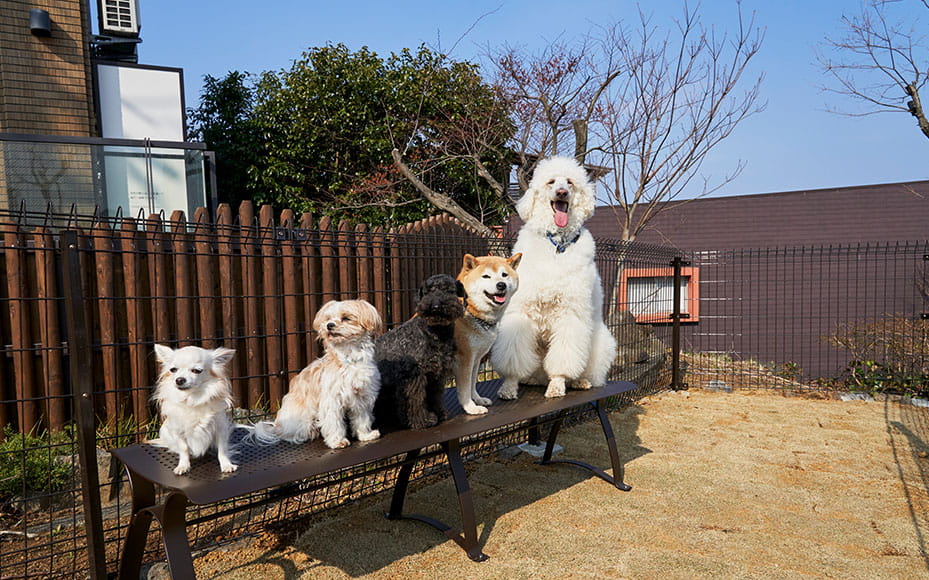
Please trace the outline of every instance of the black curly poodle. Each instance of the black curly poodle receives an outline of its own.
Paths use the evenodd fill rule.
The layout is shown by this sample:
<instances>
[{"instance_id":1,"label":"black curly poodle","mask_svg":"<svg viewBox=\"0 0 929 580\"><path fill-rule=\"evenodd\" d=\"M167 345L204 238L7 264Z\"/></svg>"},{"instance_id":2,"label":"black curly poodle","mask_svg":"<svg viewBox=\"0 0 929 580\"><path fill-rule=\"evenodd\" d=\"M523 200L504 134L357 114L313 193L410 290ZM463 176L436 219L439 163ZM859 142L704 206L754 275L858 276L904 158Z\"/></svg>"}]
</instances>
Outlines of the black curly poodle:
<instances>
[{"instance_id":1,"label":"black curly poodle","mask_svg":"<svg viewBox=\"0 0 929 580\"><path fill-rule=\"evenodd\" d=\"M464 288L451 276L440 274L429 277L419 292L419 299L414 317L389 332L378 337L375 342L375 357L381 376L381 388L374 408L375 426L383 432L407 428L422 429L433 426L447 418L443 400L445 385L453 375L456 350L454 335L455 320L463 315Z\"/></svg>"}]
</instances>

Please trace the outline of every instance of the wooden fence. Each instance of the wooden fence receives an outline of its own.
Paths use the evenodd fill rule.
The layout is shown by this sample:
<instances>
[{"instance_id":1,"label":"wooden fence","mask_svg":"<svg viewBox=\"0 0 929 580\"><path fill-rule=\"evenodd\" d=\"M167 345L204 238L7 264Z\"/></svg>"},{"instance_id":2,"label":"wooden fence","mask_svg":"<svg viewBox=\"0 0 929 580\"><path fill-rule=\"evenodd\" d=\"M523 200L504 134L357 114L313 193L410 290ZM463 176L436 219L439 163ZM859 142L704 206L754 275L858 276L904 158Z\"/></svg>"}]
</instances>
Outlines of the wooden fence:
<instances>
[{"instance_id":1,"label":"wooden fence","mask_svg":"<svg viewBox=\"0 0 929 580\"><path fill-rule=\"evenodd\" d=\"M246 201L235 214L227 204L219 207L214 217L201 207L189 221L183 212L140 219L29 219L13 214L0 216L3 247L0 256L0 376L0 422L26 432L38 428L60 429L72 420L68 367L68 333L64 318L62 286L63 267L59 233L66 229L77 230L85 313L92 336L92 360L85 361L96 391L94 407L100 422L118 421L132 414L139 426L151 419L150 388L156 373L152 344L222 346L236 349L232 387L239 407L274 406L286 391L287 380L320 353L310 325L317 309L328 299L364 298L376 305L389 327L409 318L419 284L432 273L457 274L463 253L483 254L506 251L502 241L483 238L447 215L388 230L338 223L286 210L277 215L267 205L258 211Z\"/></svg>"}]
</instances>

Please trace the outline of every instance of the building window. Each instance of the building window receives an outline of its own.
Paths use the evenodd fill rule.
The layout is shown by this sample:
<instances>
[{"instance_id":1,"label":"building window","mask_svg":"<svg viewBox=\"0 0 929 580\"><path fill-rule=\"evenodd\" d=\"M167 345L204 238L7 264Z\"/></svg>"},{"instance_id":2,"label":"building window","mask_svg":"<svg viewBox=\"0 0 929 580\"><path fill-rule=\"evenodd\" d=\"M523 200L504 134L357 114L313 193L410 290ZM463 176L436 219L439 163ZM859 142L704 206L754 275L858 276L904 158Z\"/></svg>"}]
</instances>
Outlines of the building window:
<instances>
[{"instance_id":1,"label":"building window","mask_svg":"<svg viewBox=\"0 0 929 580\"><path fill-rule=\"evenodd\" d=\"M620 307L629 310L635 317L637 323L672 323L674 275L672 268L623 268L618 300ZM695 267L681 268L681 309L683 322L695 322L699 320L699 269Z\"/></svg>"}]
</instances>

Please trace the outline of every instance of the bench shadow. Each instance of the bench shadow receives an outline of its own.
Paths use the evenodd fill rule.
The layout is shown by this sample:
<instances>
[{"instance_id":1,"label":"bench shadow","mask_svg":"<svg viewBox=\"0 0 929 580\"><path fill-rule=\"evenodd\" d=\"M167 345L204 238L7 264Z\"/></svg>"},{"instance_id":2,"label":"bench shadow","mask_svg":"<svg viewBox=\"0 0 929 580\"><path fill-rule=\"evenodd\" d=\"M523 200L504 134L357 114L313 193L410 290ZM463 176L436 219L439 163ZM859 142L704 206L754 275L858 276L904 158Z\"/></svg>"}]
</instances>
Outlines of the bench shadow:
<instances>
[{"instance_id":1,"label":"bench shadow","mask_svg":"<svg viewBox=\"0 0 929 580\"><path fill-rule=\"evenodd\" d=\"M320 567L335 567L353 578L374 573L406 557L430 550L448 542L463 566L492 564L472 564L465 552L435 529L422 523L408 520L388 521L384 515L390 504L390 493L363 499L335 510L318 514L296 526L280 528L281 541L254 559L235 566L238 570L257 564L278 566L286 578L294 578ZM615 494L619 502L625 493L635 493L635 481L625 478L634 489L630 492L622 492L584 468L563 464L539 465L534 457L521 453L512 458L504 451L466 463L469 482L473 494L481 549L494 560L493 544L499 520L516 511L573 486L592 479L603 485L605 494ZM406 514L421 514L436 518L460 530L460 513L454 484L447 470L440 481L412 482L404 510ZM560 457L578 460L603 468L609 473L610 459L599 421L595 417L583 423L562 429L557 442L565 448ZM652 451L642 446L638 436L639 416L645 412L640 406L632 404L609 414L620 458L624 466ZM280 553L284 548L305 562L302 567Z\"/></svg>"},{"instance_id":2,"label":"bench shadow","mask_svg":"<svg viewBox=\"0 0 929 580\"><path fill-rule=\"evenodd\" d=\"M892 403L888 398L885 402L885 414L887 428L898 476L903 487L920 554L928 572L929 566L929 502L929 463L925 459L929 451L929 409L906 404Z\"/></svg>"}]
</instances>

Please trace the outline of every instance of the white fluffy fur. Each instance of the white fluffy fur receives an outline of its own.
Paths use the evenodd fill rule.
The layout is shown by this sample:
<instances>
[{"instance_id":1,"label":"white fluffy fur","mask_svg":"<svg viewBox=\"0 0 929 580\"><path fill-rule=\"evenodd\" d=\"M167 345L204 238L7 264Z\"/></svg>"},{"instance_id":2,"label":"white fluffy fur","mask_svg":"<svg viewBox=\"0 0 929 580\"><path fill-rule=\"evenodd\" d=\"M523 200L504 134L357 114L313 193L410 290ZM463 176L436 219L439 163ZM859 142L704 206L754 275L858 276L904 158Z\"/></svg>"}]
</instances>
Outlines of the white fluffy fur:
<instances>
[{"instance_id":1,"label":"white fluffy fur","mask_svg":"<svg viewBox=\"0 0 929 580\"><path fill-rule=\"evenodd\" d=\"M159 408L162 422L158 438L149 442L164 447L179 455L179 462L173 473L180 475L189 472L191 458L199 458L211 449L216 449L221 471L227 473L235 471L238 467L230 461L229 437L233 427L228 413L232 407L231 387L226 368L234 354L235 350L220 348L211 350L190 346L174 350L169 347L155 344L155 352L160 365L160 373L152 398Z\"/></svg>"},{"instance_id":2,"label":"white fluffy fur","mask_svg":"<svg viewBox=\"0 0 929 580\"><path fill-rule=\"evenodd\" d=\"M254 437L259 443L270 444L283 440L293 443L301 443L321 436L329 448L342 448L349 445L345 420L347 413L354 434L361 441L368 441L381 437L379 431L372 429L374 403L380 388L380 375L374 359L374 337L383 329L380 316L372 305L362 300L328 301L316 315L313 325L324 345L326 353L302 370L290 383L289 389L273 422L265 421L254 425Z\"/></svg>"},{"instance_id":3,"label":"white fluffy fur","mask_svg":"<svg viewBox=\"0 0 929 580\"><path fill-rule=\"evenodd\" d=\"M572 158L554 157L539 162L527 190L517 204L517 211L524 222L512 252L523 254L519 269L520 287L499 323L499 333L491 354L492 367L505 379L498 395L505 400L518 398L518 383L547 384L546 397L564 396L566 386L582 389L603 385L616 353L616 342L603 320L603 296L600 278L594 261L595 247L593 236L582 225L594 212L595 200L593 189L583 168ZM561 227L556 223L554 205L559 200L566 203L567 223ZM563 245L563 252L558 252L556 244Z\"/></svg>"}]
</instances>

